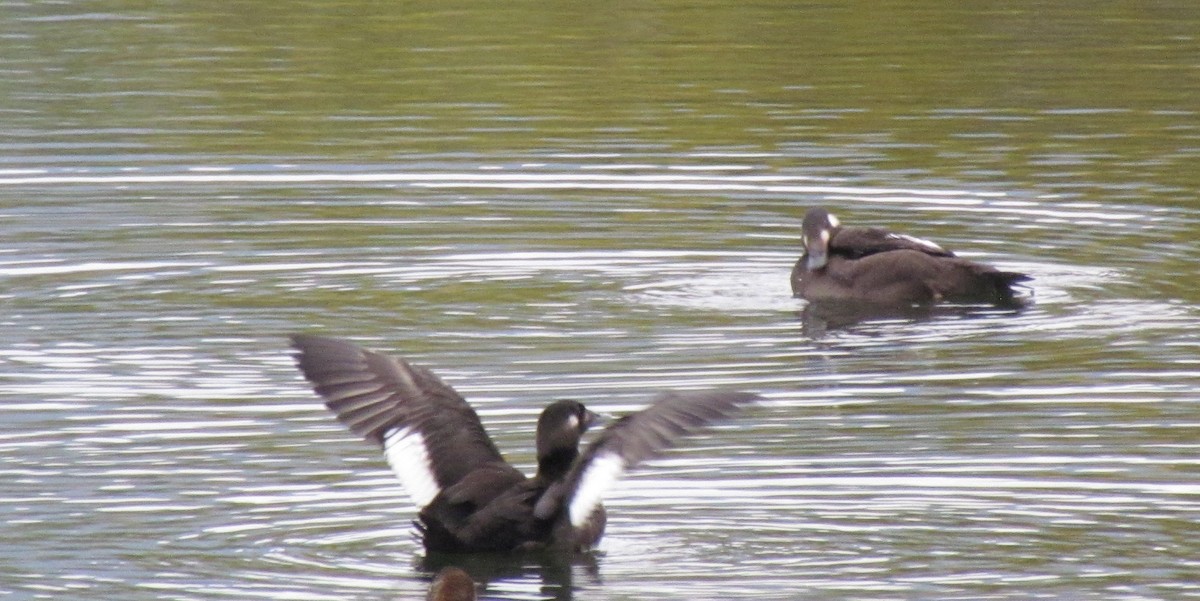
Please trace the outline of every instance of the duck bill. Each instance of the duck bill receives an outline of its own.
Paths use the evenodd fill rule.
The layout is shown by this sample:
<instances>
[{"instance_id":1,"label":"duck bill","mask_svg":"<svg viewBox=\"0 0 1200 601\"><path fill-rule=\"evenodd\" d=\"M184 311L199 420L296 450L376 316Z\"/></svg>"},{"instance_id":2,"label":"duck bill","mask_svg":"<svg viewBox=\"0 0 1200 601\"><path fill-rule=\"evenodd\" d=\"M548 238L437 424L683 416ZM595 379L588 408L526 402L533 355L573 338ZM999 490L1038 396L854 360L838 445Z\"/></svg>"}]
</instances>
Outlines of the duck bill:
<instances>
[{"instance_id":1,"label":"duck bill","mask_svg":"<svg viewBox=\"0 0 1200 601\"><path fill-rule=\"evenodd\" d=\"M583 426L583 430L585 431L589 428L595 425L605 423L609 420L608 416L596 413L590 410L586 410Z\"/></svg>"},{"instance_id":2,"label":"duck bill","mask_svg":"<svg viewBox=\"0 0 1200 601\"><path fill-rule=\"evenodd\" d=\"M827 264L828 258L827 250L821 241L817 240L806 245L806 268L811 271L819 269L823 267Z\"/></svg>"}]
</instances>

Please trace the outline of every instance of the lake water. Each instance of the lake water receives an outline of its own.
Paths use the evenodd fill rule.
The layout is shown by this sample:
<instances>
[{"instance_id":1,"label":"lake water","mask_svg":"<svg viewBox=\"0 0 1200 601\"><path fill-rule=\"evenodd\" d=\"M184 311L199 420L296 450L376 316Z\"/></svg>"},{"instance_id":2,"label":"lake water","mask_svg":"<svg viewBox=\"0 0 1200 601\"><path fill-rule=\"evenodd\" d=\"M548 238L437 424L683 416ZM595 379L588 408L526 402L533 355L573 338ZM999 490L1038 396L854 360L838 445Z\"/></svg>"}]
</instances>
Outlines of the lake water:
<instances>
[{"instance_id":1,"label":"lake water","mask_svg":"<svg viewBox=\"0 0 1200 601\"><path fill-rule=\"evenodd\" d=\"M608 497L610 523L599 553L563 573L533 564L467 563L492 599L1200 599L1200 200L1200 4L1186 1L1048 6L1036 2L664 3L172 3L96 2L0 3L0 401L0 596L13 599L421 599L430 574L408 525L415 511L375 450L343 430L296 373L284 337L295 330L339 335L429 366L471 400L508 458L529 470L536 413L554 398L573 397L611 415L638 409L658 390L722 387L759 392L770 400L631 473ZM965 256L1033 275L1034 304L1021 311L965 307L842 325L811 318L787 286L805 208L826 205L848 224L881 225L937 241Z\"/></svg>"}]
</instances>

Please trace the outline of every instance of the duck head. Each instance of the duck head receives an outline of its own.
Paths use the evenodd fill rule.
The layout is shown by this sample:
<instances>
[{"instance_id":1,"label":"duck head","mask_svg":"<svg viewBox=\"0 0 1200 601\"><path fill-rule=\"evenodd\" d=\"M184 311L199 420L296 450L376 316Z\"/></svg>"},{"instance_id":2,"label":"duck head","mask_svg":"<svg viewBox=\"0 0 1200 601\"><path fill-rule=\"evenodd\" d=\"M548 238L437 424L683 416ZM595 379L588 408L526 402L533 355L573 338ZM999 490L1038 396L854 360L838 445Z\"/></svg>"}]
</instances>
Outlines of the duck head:
<instances>
[{"instance_id":1,"label":"duck head","mask_svg":"<svg viewBox=\"0 0 1200 601\"><path fill-rule=\"evenodd\" d=\"M474 582L466 572L458 567L449 566L442 569L436 576L426 597L426 601L475 601L477 597Z\"/></svg>"},{"instance_id":2,"label":"duck head","mask_svg":"<svg viewBox=\"0 0 1200 601\"><path fill-rule=\"evenodd\" d=\"M808 210L805 215L802 228L802 240L805 248L806 268L811 271L824 267L828 260L828 253L829 243L835 231L840 225L837 218L824 209L817 207Z\"/></svg>"},{"instance_id":3,"label":"duck head","mask_svg":"<svg viewBox=\"0 0 1200 601\"><path fill-rule=\"evenodd\" d=\"M586 408L582 403L572 400L559 400L546 407L539 417L536 436L537 442L538 470L539 475L553 478L565 474L578 455L578 446L582 436L590 427L598 421L599 416Z\"/></svg>"}]
</instances>

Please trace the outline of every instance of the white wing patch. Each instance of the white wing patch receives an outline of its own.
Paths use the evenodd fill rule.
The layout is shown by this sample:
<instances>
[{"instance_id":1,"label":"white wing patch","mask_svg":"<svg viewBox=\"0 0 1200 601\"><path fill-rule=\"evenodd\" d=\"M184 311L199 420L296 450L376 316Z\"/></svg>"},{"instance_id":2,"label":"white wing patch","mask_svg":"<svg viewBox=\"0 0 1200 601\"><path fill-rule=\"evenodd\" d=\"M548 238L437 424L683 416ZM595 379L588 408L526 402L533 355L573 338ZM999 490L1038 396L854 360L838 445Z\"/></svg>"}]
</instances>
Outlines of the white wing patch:
<instances>
[{"instance_id":1,"label":"white wing patch","mask_svg":"<svg viewBox=\"0 0 1200 601\"><path fill-rule=\"evenodd\" d=\"M596 508L600 504L604 493L624 472L627 466L618 452L605 452L595 456L583 473L568 508L569 519L572 525L577 528L583 527Z\"/></svg>"},{"instance_id":2,"label":"white wing patch","mask_svg":"<svg viewBox=\"0 0 1200 601\"><path fill-rule=\"evenodd\" d=\"M388 463L403 485L406 491L418 508L424 508L436 497L440 490L434 475L424 438L418 431L409 427L401 427L388 430L384 435L384 454Z\"/></svg>"},{"instance_id":3,"label":"white wing patch","mask_svg":"<svg viewBox=\"0 0 1200 601\"><path fill-rule=\"evenodd\" d=\"M902 234L889 233L888 237L912 242L936 252L947 252L941 246L931 241L924 239Z\"/></svg>"}]
</instances>

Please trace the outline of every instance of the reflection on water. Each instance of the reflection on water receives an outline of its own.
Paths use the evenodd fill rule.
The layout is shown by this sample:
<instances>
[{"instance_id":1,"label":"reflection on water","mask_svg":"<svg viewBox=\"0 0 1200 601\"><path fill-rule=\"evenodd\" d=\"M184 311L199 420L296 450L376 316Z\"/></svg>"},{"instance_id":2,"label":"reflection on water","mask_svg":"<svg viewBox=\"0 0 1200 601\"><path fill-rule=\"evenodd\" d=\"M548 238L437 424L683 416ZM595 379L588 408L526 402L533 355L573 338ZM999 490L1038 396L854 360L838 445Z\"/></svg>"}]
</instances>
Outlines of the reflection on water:
<instances>
[{"instance_id":1,"label":"reflection on water","mask_svg":"<svg viewBox=\"0 0 1200 601\"><path fill-rule=\"evenodd\" d=\"M0 399L0 514L4 530L0 593L27 599L419 599L436 564L411 538L412 507L374 449L343 431L295 373L284 336L297 330L338 334L432 367L470 400L510 461L532 470L531 426L547 400L570 396L617 415L639 407L660 389L725 387L762 392L771 402L628 475L607 501L611 520L599 553L571 566L467 561L495 599L1171 599L1200 597L1198 446L1197 176L1193 38L1200 16L1194 3L986 9L917 2L838 8L779 3L597 7L300 4L287 11L183 2L166 11L103 1L6 6L0 137ZM1018 311L954 307L842 323L791 297L787 274L799 254L799 218L812 205L828 206L849 221L920 233L987 263L1033 275L1034 302Z\"/></svg>"},{"instance_id":2,"label":"reflection on water","mask_svg":"<svg viewBox=\"0 0 1200 601\"><path fill-rule=\"evenodd\" d=\"M937 305L917 305L894 307L883 306L867 303L807 303L799 314L805 335L814 339L822 338L832 330L840 330L864 322L897 320L902 323L934 320L984 318L993 315L1011 315L1019 312L1033 302L1030 297L1007 306Z\"/></svg>"}]
</instances>

